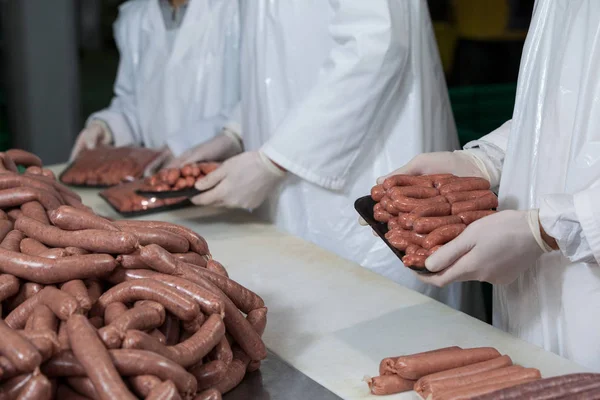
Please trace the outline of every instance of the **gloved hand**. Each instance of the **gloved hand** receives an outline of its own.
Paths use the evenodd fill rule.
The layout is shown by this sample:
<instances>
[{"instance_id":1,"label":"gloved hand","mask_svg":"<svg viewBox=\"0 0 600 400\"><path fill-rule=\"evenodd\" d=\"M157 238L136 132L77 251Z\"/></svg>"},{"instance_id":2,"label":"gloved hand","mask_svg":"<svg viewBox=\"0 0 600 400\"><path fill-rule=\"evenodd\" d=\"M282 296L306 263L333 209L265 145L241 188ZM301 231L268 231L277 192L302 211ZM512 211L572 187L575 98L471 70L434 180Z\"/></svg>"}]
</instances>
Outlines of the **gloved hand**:
<instances>
[{"instance_id":1,"label":"gloved hand","mask_svg":"<svg viewBox=\"0 0 600 400\"><path fill-rule=\"evenodd\" d=\"M186 164L205 161L220 161L225 160L242 152L244 148L238 136L227 130L222 130L224 131L211 139L184 152L178 157L174 158L167 163L163 168L179 168Z\"/></svg>"},{"instance_id":2,"label":"gloved hand","mask_svg":"<svg viewBox=\"0 0 600 400\"><path fill-rule=\"evenodd\" d=\"M474 155L474 152L461 150L452 152L441 152L425 153L418 155L412 159L402 167L384 176L377 179L377 184L381 184L387 177L400 174L415 175L450 173L457 176L474 177L481 177L490 180L490 177L483 162ZM363 226L368 225L364 219L359 218L359 224Z\"/></svg>"},{"instance_id":3,"label":"gloved hand","mask_svg":"<svg viewBox=\"0 0 600 400\"><path fill-rule=\"evenodd\" d=\"M77 138L71 153L69 161L73 161L78 156L80 152L86 149L93 149L100 145L109 145L113 142L113 138L109 128L102 122L92 120L80 133Z\"/></svg>"},{"instance_id":4,"label":"gloved hand","mask_svg":"<svg viewBox=\"0 0 600 400\"><path fill-rule=\"evenodd\" d=\"M166 146L161 149L160 155L155 159L145 168L144 173L144 177L153 176L158 170L162 168L162 166L169 162L173 159L173 154L169 148Z\"/></svg>"},{"instance_id":5,"label":"gloved hand","mask_svg":"<svg viewBox=\"0 0 600 400\"><path fill-rule=\"evenodd\" d=\"M195 188L202 191L212 188L212 189L193 198L192 202L197 205L223 206L230 208L241 208L252 210L258 207L285 177L285 172L277 166L260 151L246 152L228 159L216 170L196 182Z\"/></svg>"},{"instance_id":6,"label":"gloved hand","mask_svg":"<svg viewBox=\"0 0 600 400\"><path fill-rule=\"evenodd\" d=\"M490 177L483 162L475 156L473 152L466 150L461 150L452 152L441 152L425 153L418 155L412 159L404 166L383 177L377 178L377 183L380 184L389 176L401 174L414 175L449 173L463 177L481 177L490 180Z\"/></svg>"},{"instance_id":7,"label":"gloved hand","mask_svg":"<svg viewBox=\"0 0 600 400\"><path fill-rule=\"evenodd\" d=\"M474 222L456 238L442 247L426 259L425 265L428 270L439 273L432 275L420 275L422 281L438 286L443 286L456 281L483 281L495 284L508 284L516 280L523 271L535 265L536 260L544 253L552 250L548 244L543 240L539 222L538 209L526 211L503 211L483 218Z\"/></svg>"}]
</instances>

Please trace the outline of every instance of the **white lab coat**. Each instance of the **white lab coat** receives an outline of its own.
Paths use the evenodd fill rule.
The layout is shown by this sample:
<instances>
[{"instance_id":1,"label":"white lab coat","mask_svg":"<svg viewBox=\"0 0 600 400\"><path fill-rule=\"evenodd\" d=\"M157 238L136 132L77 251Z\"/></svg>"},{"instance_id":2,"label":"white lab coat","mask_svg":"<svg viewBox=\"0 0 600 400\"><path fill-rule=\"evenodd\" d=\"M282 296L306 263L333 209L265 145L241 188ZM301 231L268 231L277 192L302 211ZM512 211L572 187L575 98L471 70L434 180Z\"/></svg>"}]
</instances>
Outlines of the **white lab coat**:
<instances>
[{"instance_id":1,"label":"white lab coat","mask_svg":"<svg viewBox=\"0 0 600 400\"><path fill-rule=\"evenodd\" d=\"M376 179L402 165L419 153L456 149L458 141L442 70L425 0L288 0L282 1L254 0L242 2L242 113L243 139L247 150L261 150L272 160L291 172L278 192L273 195L263 213L280 228L308 240L387 277L458 308L461 302L461 285L440 289L420 283L412 271L406 269L380 239L372 236L369 230L358 226L354 200L368 194Z\"/></svg>"},{"instance_id":2,"label":"white lab coat","mask_svg":"<svg viewBox=\"0 0 600 400\"><path fill-rule=\"evenodd\" d=\"M515 282L509 285L496 285L494 293L494 324L503 330L600 372L600 323L597 318L600 307L600 210L600 43L600 2L596 0L538 0L522 57L516 102L512 121L467 147L480 147L501 175L499 197L501 209L540 209L540 220L545 230L558 241L561 250L545 254Z\"/></svg>"},{"instance_id":3,"label":"white lab coat","mask_svg":"<svg viewBox=\"0 0 600 400\"><path fill-rule=\"evenodd\" d=\"M239 99L239 12L237 0L190 0L183 22L172 45L163 19L158 0L131 0L120 7L119 16L114 26L114 33L121 57L115 85L115 96L108 108L92 115L88 121L99 119L107 123L113 134L116 146L133 144L156 148L168 145L172 152L176 155L215 136L224 127Z\"/></svg>"}]
</instances>

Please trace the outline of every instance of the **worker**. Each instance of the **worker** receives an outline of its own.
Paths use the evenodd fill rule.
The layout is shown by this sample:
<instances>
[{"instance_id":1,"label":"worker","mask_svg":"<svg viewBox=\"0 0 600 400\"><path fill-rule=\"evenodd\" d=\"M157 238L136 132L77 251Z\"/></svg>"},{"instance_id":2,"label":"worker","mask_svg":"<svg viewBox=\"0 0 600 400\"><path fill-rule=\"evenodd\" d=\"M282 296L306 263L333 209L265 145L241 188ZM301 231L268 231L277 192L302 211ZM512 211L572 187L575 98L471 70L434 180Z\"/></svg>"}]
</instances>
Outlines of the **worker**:
<instances>
[{"instance_id":1,"label":"worker","mask_svg":"<svg viewBox=\"0 0 600 400\"><path fill-rule=\"evenodd\" d=\"M234 130L240 125L229 120L239 103L239 10L237 1L221 0L131 0L122 5L114 29L115 40L120 53L120 61L114 89L115 95L109 107L91 115L77 139L71 155L72 160L84 149L91 149L99 145L141 145L156 149L165 149L163 160L171 155L179 155L185 150L213 137L224 129Z\"/></svg>"},{"instance_id":2,"label":"worker","mask_svg":"<svg viewBox=\"0 0 600 400\"><path fill-rule=\"evenodd\" d=\"M600 208L600 119L598 65L600 58L600 2L593 0L538 0L523 53L514 112L511 120L479 140L469 143L464 151L419 155L395 173L409 174L452 173L462 176L479 176L490 180L492 186L499 186L499 212L470 224L465 231L426 260L426 267L437 274L421 279L440 287L458 281L480 280L494 283L494 324L505 331L596 371L600 371L600 339L595 313L600 307Z\"/></svg>"},{"instance_id":3,"label":"worker","mask_svg":"<svg viewBox=\"0 0 600 400\"><path fill-rule=\"evenodd\" d=\"M207 191L192 199L196 205L253 209L283 230L306 239L408 287L413 288L459 308L461 301L461 286L439 289L420 283L376 237L366 241L362 231L355 226L354 200L368 193L367 186L391 166L396 157L408 160L420 152L428 150L451 150L459 146L442 70L425 1L383 0L287 0L283 2L256 0L244 2L241 7L242 23L242 117L243 143L222 135L184 154L178 161L180 165L188 162L222 159L225 153L240 152L236 156L229 158L215 171L196 183L196 189Z\"/></svg>"}]
</instances>

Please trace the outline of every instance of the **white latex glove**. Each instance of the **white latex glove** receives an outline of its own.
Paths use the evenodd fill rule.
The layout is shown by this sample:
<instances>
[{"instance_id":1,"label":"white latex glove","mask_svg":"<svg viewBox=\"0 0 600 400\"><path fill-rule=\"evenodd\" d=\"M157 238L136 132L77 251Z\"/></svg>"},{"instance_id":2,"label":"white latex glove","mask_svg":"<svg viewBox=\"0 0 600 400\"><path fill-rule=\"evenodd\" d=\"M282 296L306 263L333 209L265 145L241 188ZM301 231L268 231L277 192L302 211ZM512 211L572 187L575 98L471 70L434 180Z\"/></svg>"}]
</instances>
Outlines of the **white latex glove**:
<instances>
[{"instance_id":1,"label":"white latex glove","mask_svg":"<svg viewBox=\"0 0 600 400\"><path fill-rule=\"evenodd\" d=\"M196 182L195 189L202 190L212 189L193 198L192 202L197 205L223 206L230 208L240 208L252 210L258 207L285 177L285 172L279 168L260 151L246 152L228 159L216 170Z\"/></svg>"},{"instance_id":2,"label":"white latex glove","mask_svg":"<svg viewBox=\"0 0 600 400\"><path fill-rule=\"evenodd\" d=\"M461 150L452 152L441 152L425 153L418 155L412 159L402 167L384 176L377 179L377 184L381 184L387 177L400 174L411 175L450 173L457 176L468 177L481 177L490 180L490 177L483 162L470 151ZM363 226L368 225L364 219L359 218L359 224Z\"/></svg>"},{"instance_id":3,"label":"white latex glove","mask_svg":"<svg viewBox=\"0 0 600 400\"><path fill-rule=\"evenodd\" d=\"M94 120L88 124L89 125L80 132L77 138L71 153L69 161L73 161L78 155L82 151L86 149L93 149L101 145L109 145L113 142L113 138L109 128L103 122Z\"/></svg>"},{"instance_id":4,"label":"white latex glove","mask_svg":"<svg viewBox=\"0 0 600 400\"><path fill-rule=\"evenodd\" d=\"M169 161L163 168L179 168L186 164L205 161L220 161L225 160L242 152L243 148L240 138L234 133L224 129L220 134L209 140L184 152L179 156Z\"/></svg>"},{"instance_id":5,"label":"white latex glove","mask_svg":"<svg viewBox=\"0 0 600 400\"><path fill-rule=\"evenodd\" d=\"M490 177L482 161L470 151L464 150L450 152L441 152L425 153L418 155L409 161L407 164L385 176L377 179L378 184L382 183L389 176L401 174L414 175L449 173L462 177L481 177L490 180Z\"/></svg>"},{"instance_id":6,"label":"white latex glove","mask_svg":"<svg viewBox=\"0 0 600 400\"><path fill-rule=\"evenodd\" d=\"M471 224L455 239L443 246L429 257L425 264L427 269L438 274L428 276L420 275L422 281L438 286L443 286L456 281L483 281L495 284L508 284L516 280L523 271L535 265L538 258L544 253L552 250L542 238L539 222L538 209L526 211L515 211L509 210L496 213L476 221Z\"/></svg>"},{"instance_id":7,"label":"white latex glove","mask_svg":"<svg viewBox=\"0 0 600 400\"><path fill-rule=\"evenodd\" d=\"M144 176L146 177L154 175L162 166L169 162L173 159L173 155L171 151L168 147L161 148L161 154L146 167L144 171Z\"/></svg>"}]
</instances>

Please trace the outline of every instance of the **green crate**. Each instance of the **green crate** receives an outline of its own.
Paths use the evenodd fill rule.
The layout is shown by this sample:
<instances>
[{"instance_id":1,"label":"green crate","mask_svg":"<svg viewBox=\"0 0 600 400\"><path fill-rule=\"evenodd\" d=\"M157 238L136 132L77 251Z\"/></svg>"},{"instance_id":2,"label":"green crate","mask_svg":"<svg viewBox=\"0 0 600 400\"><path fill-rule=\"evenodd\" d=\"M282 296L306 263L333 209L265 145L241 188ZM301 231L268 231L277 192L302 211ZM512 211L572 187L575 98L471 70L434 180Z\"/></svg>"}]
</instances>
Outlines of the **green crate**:
<instances>
[{"instance_id":1,"label":"green crate","mask_svg":"<svg viewBox=\"0 0 600 400\"><path fill-rule=\"evenodd\" d=\"M451 88L449 92L451 104L461 144L463 146L470 141L478 139L497 128L512 117L516 92L516 84L501 84L497 85L486 85L470 86Z\"/></svg>"}]
</instances>

